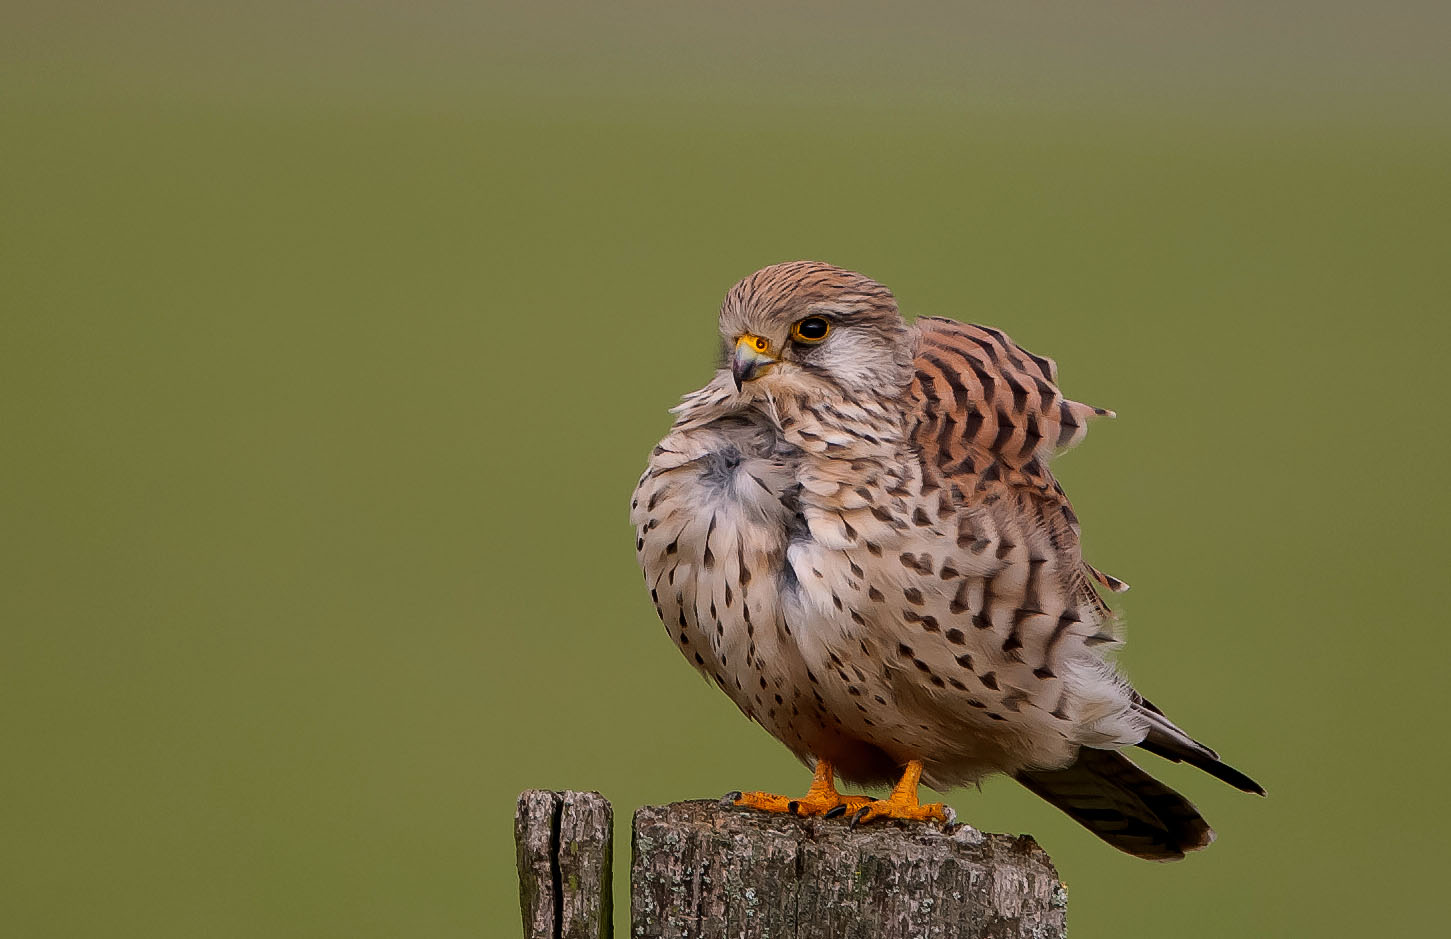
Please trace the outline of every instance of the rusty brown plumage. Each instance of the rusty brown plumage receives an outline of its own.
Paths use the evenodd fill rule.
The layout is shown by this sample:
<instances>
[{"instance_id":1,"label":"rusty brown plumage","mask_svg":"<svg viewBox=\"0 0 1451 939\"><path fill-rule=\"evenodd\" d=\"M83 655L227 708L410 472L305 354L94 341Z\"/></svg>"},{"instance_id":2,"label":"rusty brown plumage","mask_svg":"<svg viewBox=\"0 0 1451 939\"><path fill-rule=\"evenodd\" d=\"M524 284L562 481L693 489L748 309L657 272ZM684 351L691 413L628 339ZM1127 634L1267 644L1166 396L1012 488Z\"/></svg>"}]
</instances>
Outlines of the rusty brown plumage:
<instances>
[{"instance_id":1,"label":"rusty brown plumage","mask_svg":"<svg viewBox=\"0 0 1451 939\"><path fill-rule=\"evenodd\" d=\"M974 782L994 772L1010 773L1118 847L1146 857L1174 857L1208 843L1210 831L1189 805L1116 752L1132 745L1196 764L1246 790L1259 788L1179 730L1128 686L1103 656L1118 640L1115 618L1094 587L1125 588L1082 560L1077 517L1047 465L1051 455L1082 440L1091 419L1111 413L1068 400L1059 392L1054 362L1023 350L998 330L931 317L906 326L888 289L859 274L811 261L760 270L731 288L719 321L731 365L676 408L677 422L653 454L631 505L639 556L657 611L681 651L745 712L818 770L811 804L824 813L836 806L831 770L863 782L885 782L905 768L913 784L866 811L935 818L915 801L916 774L938 788Z\"/></svg>"}]
</instances>

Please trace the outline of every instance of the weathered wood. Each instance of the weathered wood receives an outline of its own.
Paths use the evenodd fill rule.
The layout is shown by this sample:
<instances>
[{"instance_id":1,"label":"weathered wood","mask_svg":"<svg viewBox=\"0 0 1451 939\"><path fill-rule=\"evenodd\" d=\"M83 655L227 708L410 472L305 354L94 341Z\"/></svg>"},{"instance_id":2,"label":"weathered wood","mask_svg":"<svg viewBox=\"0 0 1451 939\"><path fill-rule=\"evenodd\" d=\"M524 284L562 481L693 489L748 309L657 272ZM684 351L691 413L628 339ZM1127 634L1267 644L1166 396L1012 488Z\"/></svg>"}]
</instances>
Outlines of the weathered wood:
<instances>
[{"instance_id":1,"label":"weathered wood","mask_svg":"<svg viewBox=\"0 0 1451 939\"><path fill-rule=\"evenodd\" d=\"M596 792L527 790L520 795L516 809L515 834L520 887L520 903L526 939L609 939L612 935L612 873L613 816L610 804Z\"/></svg>"},{"instance_id":2,"label":"weathered wood","mask_svg":"<svg viewBox=\"0 0 1451 939\"><path fill-rule=\"evenodd\" d=\"M962 825L948 833L933 825L884 822L850 830L843 819L803 819L724 807L712 802L689 802L639 809L634 818L632 884L632 939L690 937L694 939L770 939L903 939L921 937L968 937L975 939L1059 939L1066 935L1066 894L1048 857L1030 837L986 834Z\"/></svg>"},{"instance_id":3,"label":"weathered wood","mask_svg":"<svg viewBox=\"0 0 1451 939\"><path fill-rule=\"evenodd\" d=\"M930 824L879 821L851 830L844 819L804 819L721 806L714 802L689 802L641 808L634 817L631 939L923 939L1064 939L1067 898L1048 857L1031 838L982 833L964 825L947 831ZM534 791L520 795L515 819L525 939L606 939L610 938L612 811L599 793Z\"/></svg>"}]
</instances>

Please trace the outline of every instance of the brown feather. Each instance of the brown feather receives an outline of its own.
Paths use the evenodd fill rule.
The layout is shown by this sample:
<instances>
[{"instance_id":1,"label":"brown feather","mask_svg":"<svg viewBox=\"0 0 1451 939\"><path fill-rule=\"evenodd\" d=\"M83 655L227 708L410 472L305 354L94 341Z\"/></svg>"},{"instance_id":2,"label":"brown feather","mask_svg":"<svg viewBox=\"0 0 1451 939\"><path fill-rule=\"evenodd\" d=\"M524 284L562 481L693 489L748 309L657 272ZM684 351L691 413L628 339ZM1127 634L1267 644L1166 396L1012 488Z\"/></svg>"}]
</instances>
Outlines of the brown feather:
<instances>
[{"instance_id":1,"label":"brown feather","mask_svg":"<svg viewBox=\"0 0 1451 939\"><path fill-rule=\"evenodd\" d=\"M1112 413L1068 400L1058 389L1055 363L1025 350L996 329L928 317L906 326L888 289L862 275L814 262L795 262L761 270L736 284L721 307L721 339L729 347L748 335L768 349L769 367L741 383L726 369L676 407L676 424L654 452L631 505L638 553L656 611L679 651L741 709L805 760L827 758L848 778L882 782L907 761L922 760L925 780L936 788L971 783L997 772L1012 774L1109 841L1144 857L1173 857L1206 843L1210 830L1186 802L1113 751L1133 745L1194 765L1251 792L1259 788L1172 724L1119 676L1104 654L1119 642L1117 620L1097 591L1127 586L1083 561L1077 516L1047 464L1054 454L1082 440L1090 419ZM830 332L823 341L794 342L792 325L807 316L826 318Z\"/></svg>"},{"instance_id":2,"label":"brown feather","mask_svg":"<svg viewBox=\"0 0 1451 939\"><path fill-rule=\"evenodd\" d=\"M1156 860L1182 859L1186 852L1202 849L1214 840L1215 834L1191 803L1117 752L1084 748L1074 764L1062 770L1020 772L1015 776L1019 782L1069 815L1108 844L1137 857Z\"/></svg>"}]
</instances>

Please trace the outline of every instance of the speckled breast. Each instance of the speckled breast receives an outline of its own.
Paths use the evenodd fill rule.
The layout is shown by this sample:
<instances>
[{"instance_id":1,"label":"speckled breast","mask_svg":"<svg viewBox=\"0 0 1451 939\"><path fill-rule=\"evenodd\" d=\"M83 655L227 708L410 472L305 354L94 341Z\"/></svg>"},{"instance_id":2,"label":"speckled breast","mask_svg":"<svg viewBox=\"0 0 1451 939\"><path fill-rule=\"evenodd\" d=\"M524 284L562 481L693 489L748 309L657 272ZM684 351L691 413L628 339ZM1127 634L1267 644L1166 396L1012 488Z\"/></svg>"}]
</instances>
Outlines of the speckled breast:
<instances>
[{"instance_id":1,"label":"speckled breast","mask_svg":"<svg viewBox=\"0 0 1451 939\"><path fill-rule=\"evenodd\" d=\"M795 506L799 452L783 444L768 424L745 417L672 432L656 449L633 497L632 514L640 563L659 616L678 648L697 669L718 684L746 715L759 722L801 756L816 752L823 722L830 722L815 696L784 609L794 575L787 562L794 531L801 526Z\"/></svg>"}]
</instances>

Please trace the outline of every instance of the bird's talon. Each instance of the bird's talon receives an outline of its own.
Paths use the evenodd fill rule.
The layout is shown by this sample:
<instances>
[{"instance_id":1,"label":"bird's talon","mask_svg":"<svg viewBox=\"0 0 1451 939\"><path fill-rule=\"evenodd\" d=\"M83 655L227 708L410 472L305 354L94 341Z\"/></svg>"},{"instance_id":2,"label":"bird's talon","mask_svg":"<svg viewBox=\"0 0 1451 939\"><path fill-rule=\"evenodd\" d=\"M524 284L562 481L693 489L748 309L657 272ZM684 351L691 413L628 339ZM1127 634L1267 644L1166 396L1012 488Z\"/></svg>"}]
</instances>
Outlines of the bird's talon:
<instances>
[{"instance_id":1,"label":"bird's talon","mask_svg":"<svg viewBox=\"0 0 1451 939\"><path fill-rule=\"evenodd\" d=\"M797 815L799 811L800 807L799 801L793 800L787 803L787 812L792 815Z\"/></svg>"},{"instance_id":2,"label":"bird's talon","mask_svg":"<svg viewBox=\"0 0 1451 939\"><path fill-rule=\"evenodd\" d=\"M849 829L855 829L859 823L866 819L871 814L871 810L870 806L863 806L854 813L849 821L848 825Z\"/></svg>"},{"instance_id":3,"label":"bird's talon","mask_svg":"<svg viewBox=\"0 0 1451 939\"><path fill-rule=\"evenodd\" d=\"M719 801L719 805L724 808L737 807L742 796L742 791L731 791L724 795Z\"/></svg>"},{"instance_id":4,"label":"bird's talon","mask_svg":"<svg viewBox=\"0 0 1451 939\"><path fill-rule=\"evenodd\" d=\"M846 813L847 809L847 805L843 803L827 811L824 815L825 818L837 818Z\"/></svg>"}]
</instances>

